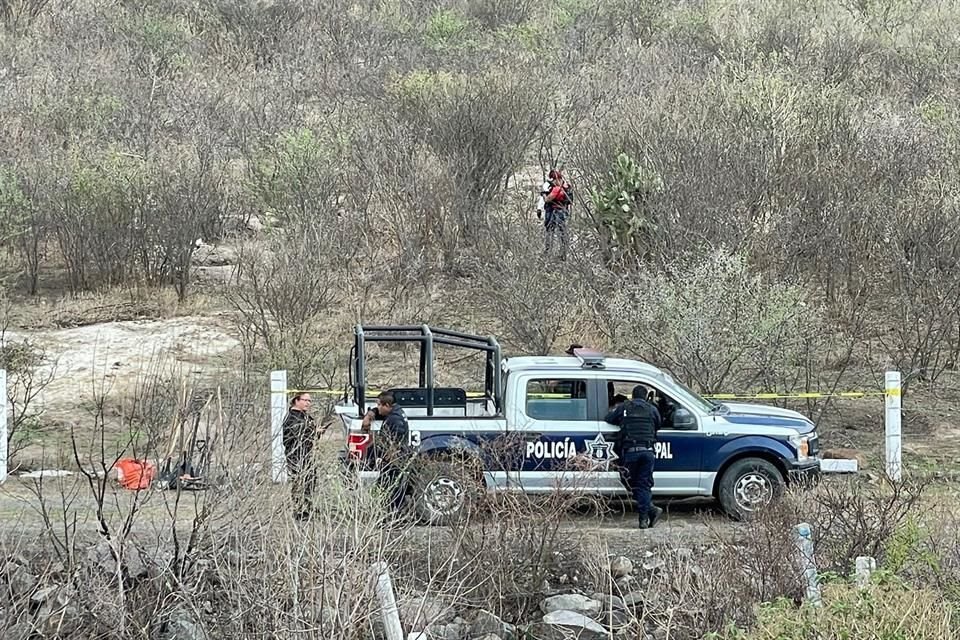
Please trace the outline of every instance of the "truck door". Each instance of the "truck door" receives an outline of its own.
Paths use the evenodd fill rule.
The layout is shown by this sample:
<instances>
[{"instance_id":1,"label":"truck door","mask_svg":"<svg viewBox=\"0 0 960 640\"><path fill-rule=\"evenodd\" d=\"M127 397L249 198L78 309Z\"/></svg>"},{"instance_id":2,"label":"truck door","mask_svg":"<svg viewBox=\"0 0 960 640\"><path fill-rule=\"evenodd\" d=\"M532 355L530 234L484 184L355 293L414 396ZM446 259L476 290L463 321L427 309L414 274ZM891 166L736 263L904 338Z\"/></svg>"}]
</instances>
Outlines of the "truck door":
<instances>
[{"instance_id":1,"label":"truck door","mask_svg":"<svg viewBox=\"0 0 960 640\"><path fill-rule=\"evenodd\" d=\"M513 429L523 436L523 461L519 481L524 491L533 493L554 491L560 489L592 492L601 489L596 484L607 468L615 468L605 463L613 460L613 441L605 441L599 427L603 418L594 380L571 373L566 375L535 375L525 379L523 391L522 404L517 407ZM615 470L609 473L615 478L620 477Z\"/></svg>"},{"instance_id":2,"label":"truck door","mask_svg":"<svg viewBox=\"0 0 960 640\"><path fill-rule=\"evenodd\" d=\"M653 403L658 409L664 422L658 435L653 494L658 495L668 495L672 494L695 495L700 494L703 440L700 423L695 413L665 392L661 385L645 380L606 379L607 408L611 409L620 402L631 397L633 387L641 383L653 392ZM611 428L615 431L620 431L617 427L605 423L604 429Z\"/></svg>"}]
</instances>

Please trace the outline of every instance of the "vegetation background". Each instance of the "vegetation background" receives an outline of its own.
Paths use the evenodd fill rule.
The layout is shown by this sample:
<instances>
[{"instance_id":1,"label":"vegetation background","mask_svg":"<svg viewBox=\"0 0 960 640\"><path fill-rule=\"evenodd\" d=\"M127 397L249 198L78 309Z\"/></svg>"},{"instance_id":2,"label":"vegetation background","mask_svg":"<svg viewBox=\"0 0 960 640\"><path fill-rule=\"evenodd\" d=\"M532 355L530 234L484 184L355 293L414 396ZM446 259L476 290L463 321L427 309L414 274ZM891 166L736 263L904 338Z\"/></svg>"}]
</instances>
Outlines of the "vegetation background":
<instances>
[{"instance_id":1,"label":"vegetation background","mask_svg":"<svg viewBox=\"0 0 960 640\"><path fill-rule=\"evenodd\" d=\"M288 368L292 385L342 385L349 327L355 322L432 323L501 336L510 353L554 353L574 341L654 362L702 392L877 390L888 368L905 375L906 465L937 485L935 504L953 503L951 478L960 467L957 370L960 353L960 146L960 5L948 0L447 0L211 0L0 0L0 241L4 298L0 363L11 372L11 449L15 466L28 468L47 455L82 467L81 440L101 467L119 450L155 450L170 424L198 412L194 396L222 388L220 423L238 444L262 425L266 370ZM44 410L42 391L57 380L41 330L135 319L215 317L237 346L210 359L203 378L160 362L131 377L117 399L97 388L64 415ZM315 567L258 586L192 615L231 637L258 624L325 637L361 637L362 607L336 607L310 590L317 611L303 609L301 586L333 579ZM196 603L201 582L186 582L203 552L199 544L176 549L175 586L154 585L152 609L129 599L122 579L111 621L88 617L96 606L75 605L97 634L167 627L170 609L159 594ZM831 400L788 403L819 419L830 447L850 447L874 462L881 442L880 406ZM537 184L556 165L574 182L573 245L567 262L543 253L542 229L533 212ZM884 502L849 499L830 504L860 504L863 530L911 551L945 537L882 529L865 512ZM750 614L697 618L700 604L678 614L674 636L755 621ZM258 590L280 589L297 603L284 614L229 617L233 606L261 611ZM956 597L956 563L920 554L938 577L921 588ZM791 593L744 583L749 603ZM383 549L364 541L346 551L372 558ZM330 533L351 519L337 511ZM402 365L378 374L395 382ZM938 600L908 589L904 599ZM755 637L773 626L761 615Z\"/></svg>"}]
</instances>

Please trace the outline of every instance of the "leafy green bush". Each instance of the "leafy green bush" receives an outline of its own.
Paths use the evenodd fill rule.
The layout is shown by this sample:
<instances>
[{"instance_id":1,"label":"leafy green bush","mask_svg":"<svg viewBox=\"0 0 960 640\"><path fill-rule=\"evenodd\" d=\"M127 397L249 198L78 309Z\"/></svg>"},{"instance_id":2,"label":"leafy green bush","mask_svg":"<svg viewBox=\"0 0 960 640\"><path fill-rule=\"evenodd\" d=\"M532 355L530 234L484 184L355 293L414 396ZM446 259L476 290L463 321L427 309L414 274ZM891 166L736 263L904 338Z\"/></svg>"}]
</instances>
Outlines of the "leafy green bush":
<instances>
[{"instance_id":1,"label":"leafy green bush","mask_svg":"<svg viewBox=\"0 0 960 640\"><path fill-rule=\"evenodd\" d=\"M437 49L462 44L470 26L470 21L454 11L444 9L436 12L429 19L425 27L423 35L424 41L428 46Z\"/></svg>"},{"instance_id":2,"label":"leafy green bush","mask_svg":"<svg viewBox=\"0 0 960 640\"><path fill-rule=\"evenodd\" d=\"M712 640L840 640L867 638L882 640L937 640L956 637L957 625L960 621L957 610L943 600L941 595L931 590L912 588L889 574L878 573L873 583L863 590L845 582L836 582L823 585L823 607L816 607L808 604L798 607L791 601L780 600L758 607L756 624L751 630L733 629L707 636Z\"/></svg>"}]
</instances>

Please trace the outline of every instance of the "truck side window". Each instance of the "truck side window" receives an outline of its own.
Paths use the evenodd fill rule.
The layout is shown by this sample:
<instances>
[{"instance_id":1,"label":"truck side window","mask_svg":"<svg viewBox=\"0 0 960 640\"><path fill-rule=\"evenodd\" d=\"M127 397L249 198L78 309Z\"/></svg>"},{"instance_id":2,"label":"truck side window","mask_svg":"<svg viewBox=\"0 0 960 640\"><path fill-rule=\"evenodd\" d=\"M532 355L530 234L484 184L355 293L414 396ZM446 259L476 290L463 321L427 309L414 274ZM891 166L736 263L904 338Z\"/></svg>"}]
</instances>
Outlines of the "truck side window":
<instances>
[{"instance_id":1,"label":"truck side window","mask_svg":"<svg viewBox=\"0 0 960 640\"><path fill-rule=\"evenodd\" d=\"M674 399L655 386L648 383L642 383L653 391L652 401L660 413L663 422L662 429L667 430L679 429L688 430L695 430L695 425L681 427L674 424L674 416L679 405ZM634 381L623 381L609 380L607 384L607 403L610 411L620 402L627 398L631 397L633 387L638 383Z\"/></svg>"},{"instance_id":2,"label":"truck side window","mask_svg":"<svg viewBox=\"0 0 960 640\"><path fill-rule=\"evenodd\" d=\"M526 398L525 413L531 418L541 420L572 420L587 421L587 380L553 379L534 379L528 381L526 388Z\"/></svg>"}]
</instances>

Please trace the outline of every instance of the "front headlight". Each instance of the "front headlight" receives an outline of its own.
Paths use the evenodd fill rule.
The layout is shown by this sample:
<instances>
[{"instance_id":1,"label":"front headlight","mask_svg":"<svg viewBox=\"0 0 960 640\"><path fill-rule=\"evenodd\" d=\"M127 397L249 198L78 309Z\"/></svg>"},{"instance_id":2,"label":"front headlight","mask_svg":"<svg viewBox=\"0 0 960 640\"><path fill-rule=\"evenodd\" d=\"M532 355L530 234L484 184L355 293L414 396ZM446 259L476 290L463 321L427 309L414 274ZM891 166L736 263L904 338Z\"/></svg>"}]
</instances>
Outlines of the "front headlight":
<instances>
[{"instance_id":1,"label":"front headlight","mask_svg":"<svg viewBox=\"0 0 960 640\"><path fill-rule=\"evenodd\" d=\"M794 447L797 452L797 459L799 462L803 462L807 460L809 456L809 440L807 436L795 435L789 438L790 444Z\"/></svg>"}]
</instances>

